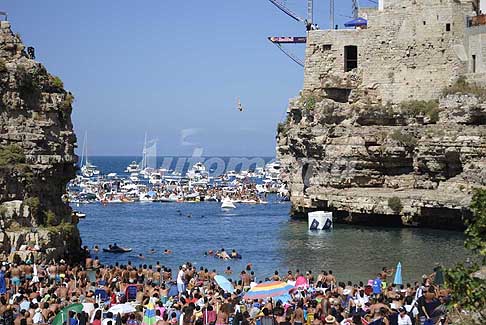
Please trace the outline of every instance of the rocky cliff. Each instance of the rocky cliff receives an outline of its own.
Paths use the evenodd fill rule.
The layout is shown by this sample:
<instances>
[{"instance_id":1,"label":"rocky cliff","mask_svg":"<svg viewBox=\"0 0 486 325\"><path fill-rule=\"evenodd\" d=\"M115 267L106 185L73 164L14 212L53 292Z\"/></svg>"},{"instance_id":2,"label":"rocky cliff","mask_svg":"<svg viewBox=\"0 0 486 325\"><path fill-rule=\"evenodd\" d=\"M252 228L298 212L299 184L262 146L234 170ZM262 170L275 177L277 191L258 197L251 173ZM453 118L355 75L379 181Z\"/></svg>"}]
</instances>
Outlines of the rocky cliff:
<instances>
[{"instance_id":1,"label":"rocky cliff","mask_svg":"<svg viewBox=\"0 0 486 325\"><path fill-rule=\"evenodd\" d=\"M429 227L458 229L463 227L462 217L471 214L468 208L473 187L486 186L486 102L483 90L461 80L455 90L449 91L438 101L411 101L398 104L384 104L368 101L364 98L346 102L340 102L308 93L290 101L286 121L279 125L277 139L277 155L281 162L290 191L294 216L315 209L332 210L337 221L350 223L392 225L415 225Z\"/></svg>"},{"instance_id":2,"label":"rocky cliff","mask_svg":"<svg viewBox=\"0 0 486 325\"><path fill-rule=\"evenodd\" d=\"M64 90L62 80L48 73L44 66L27 55L26 50L19 36L14 34L11 30L9 22L2 21L0 27L0 258L12 258L16 255L22 258L51 259L67 258L71 260L79 258L81 241L75 220L71 218L71 208L61 200L66 184L74 176L76 157L74 153L76 138L72 130L71 115L73 95Z\"/></svg>"}]
</instances>

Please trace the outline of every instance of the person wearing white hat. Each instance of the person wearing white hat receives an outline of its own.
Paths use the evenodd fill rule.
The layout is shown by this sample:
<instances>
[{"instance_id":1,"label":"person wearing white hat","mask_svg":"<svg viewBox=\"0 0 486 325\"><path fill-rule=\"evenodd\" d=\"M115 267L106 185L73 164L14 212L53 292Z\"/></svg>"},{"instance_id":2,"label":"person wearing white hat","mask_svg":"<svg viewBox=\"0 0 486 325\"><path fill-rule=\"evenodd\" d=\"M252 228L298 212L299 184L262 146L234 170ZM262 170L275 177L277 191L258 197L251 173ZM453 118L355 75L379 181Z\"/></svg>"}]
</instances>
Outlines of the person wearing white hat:
<instances>
[{"instance_id":1,"label":"person wearing white hat","mask_svg":"<svg viewBox=\"0 0 486 325\"><path fill-rule=\"evenodd\" d=\"M328 315L325 319L325 324L328 325L336 325L338 324L335 317L331 315Z\"/></svg>"}]
</instances>

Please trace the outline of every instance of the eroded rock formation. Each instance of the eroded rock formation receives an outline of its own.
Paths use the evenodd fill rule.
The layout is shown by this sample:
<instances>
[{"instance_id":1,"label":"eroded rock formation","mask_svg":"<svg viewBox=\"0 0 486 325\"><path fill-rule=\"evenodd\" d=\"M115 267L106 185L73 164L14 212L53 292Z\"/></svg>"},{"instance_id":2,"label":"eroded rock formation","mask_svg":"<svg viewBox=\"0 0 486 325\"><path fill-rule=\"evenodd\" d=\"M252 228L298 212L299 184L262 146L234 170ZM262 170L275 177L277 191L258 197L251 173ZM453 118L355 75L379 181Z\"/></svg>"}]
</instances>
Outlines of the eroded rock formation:
<instances>
[{"instance_id":1,"label":"eroded rock formation","mask_svg":"<svg viewBox=\"0 0 486 325\"><path fill-rule=\"evenodd\" d=\"M19 36L14 34L11 30L9 22L2 21L0 27L0 257L12 257L16 254L23 258L30 256L38 259L79 259L81 242L76 222L71 216L71 208L61 200L66 184L74 176L76 158L74 150L76 140L71 123L72 95L64 89L61 79L48 73L44 66L29 57Z\"/></svg>"},{"instance_id":2,"label":"eroded rock formation","mask_svg":"<svg viewBox=\"0 0 486 325\"><path fill-rule=\"evenodd\" d=\"M412 102L385 105L364 100L342 103L326 98L304 96L291 100L286 121L279 125L278 135L277 154L285 171L285 179L289 184L294 215L316 209L332 210L336 219L343 222L394 225L414 225L458 229L462 228L462 217L468 214L472 188L486 186L486 103L480 95L464 94L450 94L440 99L439 104L432 102Z\"/></svg>"}]
</instances>

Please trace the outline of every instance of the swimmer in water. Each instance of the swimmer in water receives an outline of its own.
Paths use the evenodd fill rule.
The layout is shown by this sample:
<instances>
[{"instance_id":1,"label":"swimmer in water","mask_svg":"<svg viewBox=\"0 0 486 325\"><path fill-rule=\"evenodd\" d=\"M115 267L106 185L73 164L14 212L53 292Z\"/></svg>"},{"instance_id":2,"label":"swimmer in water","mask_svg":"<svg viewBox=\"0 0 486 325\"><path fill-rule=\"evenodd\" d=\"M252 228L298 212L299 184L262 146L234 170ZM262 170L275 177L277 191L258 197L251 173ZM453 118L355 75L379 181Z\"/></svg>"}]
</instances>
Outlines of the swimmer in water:
<instances>
[{"instance_id":1,"label":"swimmer in water","mask_svg":"<svg viewBox=\"0 0 486 325\"><path fill-rule=\"evenodd\" d=\"M165 256L166 255L172 254L172 250L166 249L164 251Z\"/></svg>"},{"instance_id":2,"label":"swimmer in water","mask_svg":"<svg viewBox=\"0 0 486 325\"><path fill-rule=\"evenodd\" d=\"M145 259L144 255L141 253L138 255L139 260L140 259Z\"/></svg>"},{"instance_id":3,"label":"swimmer in water","mask_svg":"<svg viewBox=\"0 0 486 325\"><path fill-rule=\"evenodd\" d=\"M94 245L93 250L94 253L98 253L99 251L99 246L98 245Z\"/></svg>"},{"instance_id":4,"label":"swimmer in water","mask_svg":"<svg viewBox=\"0 0 486 325\"><path fill-rule=\"evenodd\" d=\"M156 253L156 250L152 248L152 249L149 250L149 253L152 254Z\"/></svg>"}]
</instances>

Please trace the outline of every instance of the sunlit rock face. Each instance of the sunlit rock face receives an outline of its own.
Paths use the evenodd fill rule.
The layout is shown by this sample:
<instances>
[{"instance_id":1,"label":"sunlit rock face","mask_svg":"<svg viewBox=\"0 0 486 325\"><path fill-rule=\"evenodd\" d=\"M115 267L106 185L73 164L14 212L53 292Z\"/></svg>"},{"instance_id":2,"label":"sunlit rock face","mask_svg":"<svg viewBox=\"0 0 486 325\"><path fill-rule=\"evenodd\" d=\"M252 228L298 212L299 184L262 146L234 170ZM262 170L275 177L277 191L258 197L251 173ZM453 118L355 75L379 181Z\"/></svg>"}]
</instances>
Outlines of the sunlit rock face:
<instances>
[{"instance_id":1,"label":"sunlit rock face","mask_svg":"<svg viewBox=\"0 0 486 325\"><path fill-rule=\"evenodd\" d=\"M30 257L38 260L65 259L74 260L79 258L81 242L76 223L72 218L70 208L62 199L66 184L75 174L75 163L77 158L74 153L76 140L71 120L73 95L65 90L60 79L48 73L44 66L29 55L19 36L13 33L9 22L2 21L0 27L0 218L0 256L12 259L16 255L22 258Z\"/></svg>"},{"instance_id":2,"label":"sunlit rock face","mask_svg":"<svg viewBox=\"0 0 486 325\"><path fill-rule=\"evenodd\" d=\"M475 96L467 95L450 95L441 99L431 116L416 112L412 107L394 105L386 106L368 103L340 103L325 98L316 100L312 107L304 107L308 101L303 97L292 100L289 107L287 120L279 126L277 142L277 154L284 170L285 180L289 186L294 214L319 209L334 211L336 219L344 222L392 225L415 225L459 229L463 226L462 217L469 215L469 205L473 188L486 186L486 104Z\"/></svg>"}]
</instances>

